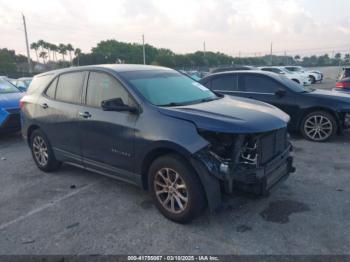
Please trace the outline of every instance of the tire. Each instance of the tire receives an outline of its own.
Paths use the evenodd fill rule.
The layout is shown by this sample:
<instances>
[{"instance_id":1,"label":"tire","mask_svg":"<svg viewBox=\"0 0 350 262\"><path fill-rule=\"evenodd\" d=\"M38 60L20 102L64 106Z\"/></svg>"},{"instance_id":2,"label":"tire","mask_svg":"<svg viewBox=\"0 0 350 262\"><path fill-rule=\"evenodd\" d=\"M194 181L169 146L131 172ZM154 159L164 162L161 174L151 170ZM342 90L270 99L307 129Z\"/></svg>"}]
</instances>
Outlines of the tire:
<instances>
[{"instance_id":1,"label":"tire","mask_svg":"<svg viewBox=\"0 0 350 262\"><path fill-rule=\"evenodd\" d=\"M206 197L201 183L197 175L189 164L187 164L186 160L174 154L158 157L152 164L149 170L148 178L148 182L150 193L155 204L159 211L167 218L178 223L185 223L190 221L199 215L204 209L206 205ZM178 180L175 179L177 175L178 173ZM180 200L181 206L179 203Z\"/></svg>"},{"instance_id":2,"label":"tire","mask_svg":"<svg viewBox=\"0 0 350 262\"><path fill-rule=\"evenodd\" d=\"M311 84L315 84L316 82L316 80L314 76L313 75L309 75L310 81L311 79Z\"/></svg>"},{"instance_id":3,"label":"tire","mask_svg":"<svg viewBox=\"0 0 350 262\"><path fill-rule=\"evenodd\" d=\"M331 139L337 132L338 128L336 120L333 115L327 112L323 111L315 111L308 114L303 118L300 129L303 137L311 141L318 142L325 142Z\"/></svg>"},{"instance_id":4,"label":"tire","mask_svg":"<svg viewBox=\"0 0 350 262\"><path fill-rule=\"evenodd\" d=\"M34 130L30 137L30 147L32 154L32 156L38 168L45 172L51 172L56 170L60 168L61 164L61 162L57 161L55 157L51 146L46 136L40 129L35 129L37 130Z\"/></svg>"}]
</instances>

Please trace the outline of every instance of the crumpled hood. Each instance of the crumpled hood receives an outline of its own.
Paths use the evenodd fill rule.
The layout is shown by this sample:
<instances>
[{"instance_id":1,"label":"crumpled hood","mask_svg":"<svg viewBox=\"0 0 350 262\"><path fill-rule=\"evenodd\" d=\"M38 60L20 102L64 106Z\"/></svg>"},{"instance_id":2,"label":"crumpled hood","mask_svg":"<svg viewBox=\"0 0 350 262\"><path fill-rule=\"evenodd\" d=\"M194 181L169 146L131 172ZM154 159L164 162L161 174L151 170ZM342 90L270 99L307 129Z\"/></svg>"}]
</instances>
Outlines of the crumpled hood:
<instances>
[{"instance_id":1,"label":"crumpled hood","mask_svg":"<svg viewBox=\"0 0 350 262\"><path fill-rule=\"evenodd\" d=\"M309 93L306 93L307 95L319 98L333 99L335 101L348 103L350 109L350 95L346 93L341 92L337 92L333 91L316 89L316 90L313 91Z\"/></svg>"},{"instance_id":2,"label":"crumpled hood","mask_svg":"<svg viewBox=\"0 0 350 262\"><path fill-rule=\"evenodd\" d=\"M168 116L186 120L192 122L200 129L211 131L229 133L258 133L286 127L289 120L289 116L277 108L268 104L258 101L246 98L225 96L221 99L192 105L173 107L160 107L159 111L163 114Z\"/></svg>"},{"instance_id":3,"label":"crumpled hood","mask_svg":"<svg viewBox=\"0 0 350 262\"><path fill-rule=\"evenodd\" d=\"M3 108L19 108L19 100L23 97L24 93L19 92L17 93L12 93L4 94L0 94L0 109Z\"/></svg>"}]
</instances>

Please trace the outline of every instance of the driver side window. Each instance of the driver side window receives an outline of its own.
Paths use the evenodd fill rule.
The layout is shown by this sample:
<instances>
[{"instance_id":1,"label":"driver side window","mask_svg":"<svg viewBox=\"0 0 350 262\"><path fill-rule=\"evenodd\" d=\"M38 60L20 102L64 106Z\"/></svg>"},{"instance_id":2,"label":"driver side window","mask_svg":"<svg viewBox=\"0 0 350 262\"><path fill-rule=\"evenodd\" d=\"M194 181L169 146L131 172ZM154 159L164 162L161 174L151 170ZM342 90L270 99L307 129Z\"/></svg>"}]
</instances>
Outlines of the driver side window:
<instances>
[{"instance_id":1,"label":"driver side window","mask_svg":"<svg viewBox=\"0 0 350 262\"><path fill-rule=\"evenodd\" d=\"M117 98L121 99L125 105L130 105L129 100L130 101L128 92L124 88L115 78L105 73L101 72L90 72L87 87L86 105L94 107L101 107L101 101Z\"/></svg>"}]
</instances>

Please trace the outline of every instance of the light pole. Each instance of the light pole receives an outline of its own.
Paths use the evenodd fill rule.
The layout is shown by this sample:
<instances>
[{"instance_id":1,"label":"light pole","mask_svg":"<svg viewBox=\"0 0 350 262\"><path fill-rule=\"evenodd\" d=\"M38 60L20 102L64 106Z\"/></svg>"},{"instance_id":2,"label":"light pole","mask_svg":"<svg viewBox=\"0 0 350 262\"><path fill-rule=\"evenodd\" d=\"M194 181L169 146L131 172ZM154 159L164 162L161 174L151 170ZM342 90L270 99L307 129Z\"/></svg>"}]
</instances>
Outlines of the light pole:
<instances>
[{"instance_id":1,"label":"light pole","mask_svg":"<svg viewBox=\"0 0 350 262\"><path fill-rule=\"evenodd\" d=\"M27 53L27 57L28 63L29 73L32 73L32 68L30 56L29 47L27 32L26 23L25 16L22 14L24 28L25 36L26 47Z\"/></svg>"},{"instance_id":2,"label":"light pole","mask_svg":"<svg viewBox=\"0 0 350 262\"><path fill-rule=\"evenodd\" d=\"M143 64L145 65L146 64L145 49L145 45L144 34L142 34L142 38L143 50Z\"/></svg>"}]
</instances>

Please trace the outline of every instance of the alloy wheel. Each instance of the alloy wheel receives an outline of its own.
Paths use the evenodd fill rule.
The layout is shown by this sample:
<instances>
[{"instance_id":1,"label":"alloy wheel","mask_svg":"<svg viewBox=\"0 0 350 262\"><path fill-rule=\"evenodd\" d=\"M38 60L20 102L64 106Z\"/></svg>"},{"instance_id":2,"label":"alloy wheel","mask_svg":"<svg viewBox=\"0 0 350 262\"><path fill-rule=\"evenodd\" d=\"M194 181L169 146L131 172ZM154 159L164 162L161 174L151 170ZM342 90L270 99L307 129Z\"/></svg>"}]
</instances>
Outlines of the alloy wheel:
<instances>
[{"instance_id":1,"label":"alloy wheel","mask_svg":"<svg viewBox=\"0 0 350 262\"><path fill-rule=\"evenodd\" d=\"M322 115L313 115L306 119L304 126L304 129L305 133L311 140L318 141L322 141L327 139L332 135L333 131L333 125L330 119Z\"/></svg>"},{"instance_id":2,"label":"alloy wheel","mask_svg":"<svg viewBox=\"0 0 350 262\"><path fill-rule=\"evenodd\" d=\"M40 166L46 166L48 162L48 149L45 141L42 137L38 136L35 136L33 140L32 149L36 160Z\"/></svg>"},{"instance_id":3,"label":"alloy wheel","mask_svg":"<svg viewBox=\"0 0 350 262\"><path fill-rule=\"evenodd\" d=\"M174 170L170 168L161 168L156 174L154 180L154 189L158 200L165 209L172 213L179 213L183 212L186 208L188 203L188 193L186 185L179 173Z\"/></svg>"}]
</instances>

